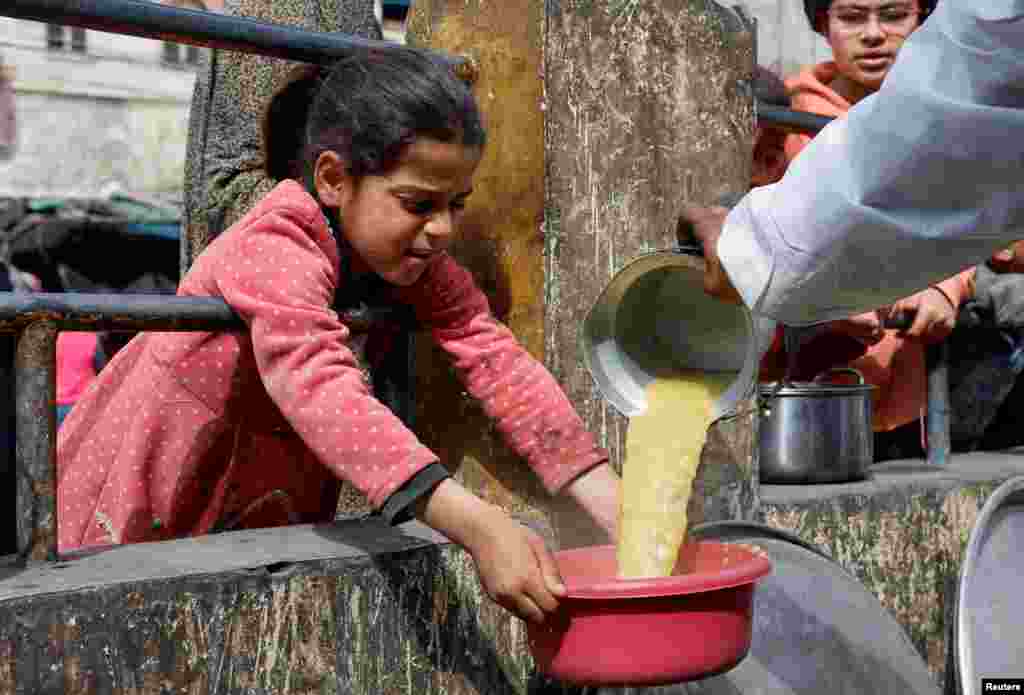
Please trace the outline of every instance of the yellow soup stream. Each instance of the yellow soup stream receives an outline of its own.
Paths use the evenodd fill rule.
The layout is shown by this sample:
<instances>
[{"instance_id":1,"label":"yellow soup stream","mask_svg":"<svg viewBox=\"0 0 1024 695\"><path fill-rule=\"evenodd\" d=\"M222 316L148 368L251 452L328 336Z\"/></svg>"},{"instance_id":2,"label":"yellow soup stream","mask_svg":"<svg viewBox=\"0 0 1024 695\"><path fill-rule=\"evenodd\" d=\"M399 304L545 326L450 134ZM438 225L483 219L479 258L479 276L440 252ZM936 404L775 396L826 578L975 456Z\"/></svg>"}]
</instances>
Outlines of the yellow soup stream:
<instances>
[{"instance_id":1,"label":"yellow soup stream","mask_svg":"<svg viewBox=\"0 0 1024 695\"><path fill-rule=\"evenodd\" d=\"M665 577L671 574L687 530L687 508L708 428L713 420L713 405L735 379L737 373L688 371L658 377L645 388L648 406L644 413L630 419L627 435L625 460L623 465L620 531L617 553L619 576L623 578Z\"/></svg>"}]
</instances>

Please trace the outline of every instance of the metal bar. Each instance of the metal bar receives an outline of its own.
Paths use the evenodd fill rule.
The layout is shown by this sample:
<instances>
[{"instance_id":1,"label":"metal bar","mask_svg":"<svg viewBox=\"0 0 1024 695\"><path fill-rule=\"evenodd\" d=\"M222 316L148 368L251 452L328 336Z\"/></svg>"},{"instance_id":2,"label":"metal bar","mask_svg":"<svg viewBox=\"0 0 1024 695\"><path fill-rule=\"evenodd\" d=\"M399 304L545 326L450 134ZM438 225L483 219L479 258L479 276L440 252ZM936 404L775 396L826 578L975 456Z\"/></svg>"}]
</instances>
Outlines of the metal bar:
<instances>
[{"instance_id":1,"label":"metal bar","mask_svg":"<svg viewBox=\"0 0 1024 695\"><path fill-rule=\"evenodd\" d=\"M56 398L56 343L59 330L119 331L168 330L236 331L245 329L245 324L226 303L217 298L146 295L0 292L0 331L19 332L15 358L16 450L16 538L18 558L27 562L57 560ZM366 331L376 322L408 320L401 308L364 306L340 313L340 318L352 331ZM409 374L385 375L381 377L395 383L382 394L382 400L407 421L411 421L412 403L408 394L394 391L412 387ZM411 356L411 337L405 337L394 358L402 368Z\"/></svg>"},{"instance_id":2,"label":"metal bar","mask_svg":"<svg viewBox=\"0 0 1024 695\"><path fill-rule=\"evenodd\" d=\"M245 329L245 324L222 299L210 297L189 297L158 295L98 294L72 293L22 293L0 292L0 331L19 331L41 320L51 320L62 330L115 331L159 330L164 331L235 331ZM375 322L400 320L402 309L388 306L372 307L365 306L340 312L340 318L352 332L366 332Z\"/></svg>"},{"instance_id":3,"label":"metal bar","mask_svg":"<svg viewBox=\"0 0 1024 695\"><path fill-rule=\"evenodd\" d=\"M57 557L57 502L55 402L56 398L56 344L58 331L56 322L43 320L31 324L22 331L17 344L15 366L17 518L17 545L19 558L27 562L55 561Z\"/></svg>"},{"instance_id":4,"label":"metal bar","mask_svg":"<svg viewBox=\"0 0 1024 695\"><path fill-rule=\"evenodd\" d=\"M948 379L949 347L948 341L944 341L929 346L926 352L927 374L927 404L926 425L927 459L929 464L940 466L945 465L949 460L951 449L949 385Z\"/></svg>"},{"instance_id":5,"label":"metal bar","mask_svg":"<svg viewBox=\"0 0 1024 695\"><path fill-rule=\"evenodd\" d=\"M797 111L761 101L755 103L757 124L785 130L789 132L813 134L818 132L831 122L834 118L803 111Z\"/></svg>"},{"instance_id":6,"label":"metal bar","mask_svg":"<svg viewBox=\"0 0 1024 695\"><path fill-rule=\"evenodd\" d=\"M196 10L184 9L141 0L4 0L0 5L0 16L79 27L98 31L132 35L153 39L250 53L309 63L330 63L357 48L397 46L394 42L370 40L348 34L306 31L288 26L240 17ZM466 56L455 57L437 52L454 64L462 78L475 82L476 68Z\"/></svg>"}]
</instances>

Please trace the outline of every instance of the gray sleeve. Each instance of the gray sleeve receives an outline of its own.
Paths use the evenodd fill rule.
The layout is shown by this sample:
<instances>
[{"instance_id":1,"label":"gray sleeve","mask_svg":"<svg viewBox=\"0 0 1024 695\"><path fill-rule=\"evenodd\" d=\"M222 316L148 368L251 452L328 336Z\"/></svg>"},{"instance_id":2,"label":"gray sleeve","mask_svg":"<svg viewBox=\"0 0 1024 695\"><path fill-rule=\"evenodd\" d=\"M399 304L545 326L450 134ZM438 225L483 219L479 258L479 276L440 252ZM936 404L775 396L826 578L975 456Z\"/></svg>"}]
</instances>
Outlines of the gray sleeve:
<instances>
[{"instance_id":1,"label":"gray sleeve","mask_svg":"<svg viewBox=\"0 0 1024 695\"><path fill-rule=\"evenodd\" d=\"M441 482L451 476L442 464L435 462L425 467L401 486L386 500L379 513L389 524L394 525L408 521L413 518L413 507L416 502L429 493Z\"/></svg>"}]
</instances>

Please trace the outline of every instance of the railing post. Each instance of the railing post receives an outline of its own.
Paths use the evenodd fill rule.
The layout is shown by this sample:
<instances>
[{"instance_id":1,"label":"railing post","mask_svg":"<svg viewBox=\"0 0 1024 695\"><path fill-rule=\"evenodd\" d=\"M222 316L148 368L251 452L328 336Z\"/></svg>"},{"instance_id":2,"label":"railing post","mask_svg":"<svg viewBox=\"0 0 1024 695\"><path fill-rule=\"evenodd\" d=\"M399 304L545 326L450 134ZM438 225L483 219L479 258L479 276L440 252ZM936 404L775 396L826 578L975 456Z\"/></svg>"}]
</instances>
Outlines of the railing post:
<instances>
[{"instance_id":1,"label":"railing post","mask_svg":"<svg viewBox=\"0 0 1024 695\"><path fill-rule=\"evenodd\" d=\"M55 561L57 557L56 421L55 414L56 386L56 344L59 328L53 320L41 320L27 325L18 337L15 362L15 389L16 417L17 543L19 557L26 562Z\"/></svg>"},{"instance_id":2,"label":"railing post","mask_svg":"<svg viewBox=\"0 0 1024 695\"><path fill-rule=\"evenodd\" d=\"M948 340L929 346L926 352L927 374L927 409L926 422L927 460L929 464L941 466L948 462L951 450L950 421L950 404L948 375L949 349Z\"/></svg>"}]
</instances>

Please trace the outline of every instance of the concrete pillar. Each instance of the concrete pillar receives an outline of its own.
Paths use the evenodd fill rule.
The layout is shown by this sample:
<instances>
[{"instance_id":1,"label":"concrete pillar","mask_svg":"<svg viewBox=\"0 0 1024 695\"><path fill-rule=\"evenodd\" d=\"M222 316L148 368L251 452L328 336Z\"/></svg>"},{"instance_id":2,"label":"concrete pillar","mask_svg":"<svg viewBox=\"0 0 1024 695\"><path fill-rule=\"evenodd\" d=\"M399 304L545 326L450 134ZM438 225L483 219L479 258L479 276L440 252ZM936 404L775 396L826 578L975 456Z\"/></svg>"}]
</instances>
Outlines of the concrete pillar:
<instances>
[{"instance_id":1,"label":"concrete pillar","mask_svg":"<svg viewBox=\"0 0 1024 695\"><path fill-rule=\"evenodd\" d=\"M261 167L260 121L265 102L295 64L287 61L237 52L212 51L209 60L198 71L191 112L184 185L185 210L184 219L186 233L182 242L181 268L183 274L211 238L241 217L276 183L267 177ZM225 0L223 13L324 32L342 32L377 39L381 37L372 0Z\"/></svg>"},{"instance_id":2,"label":"concrete pillar","mask_svg":"<svg viewBox=\"0 0 1024 695\"><path fill-rule=\"evenodd\" d=\"M477 94L485 112L491 140L475 184L473 219L457 253L482 282L499 315L556 376L590 427L604 440L616 465L621 465L627 421L611 409L594 386L579 357L582 320L604 286L624 263L644 252L673 247L682 200L708 201L747 189L753 124L752 102L748 90L754 59L753 29L737 12L705 0L547 0L509 0L500 4L441 0L416 0L409 21L409 42L473 56L481 63ZM602 536L570 503L541 495L523 467L496 442L475 406L462 400L456 383L433 354L420 354L418 376L432 403L420 413L419 428L432 445L446 452L471 487L493 501L553 523L562 547L600 542ZM698 483L697 520L753 516L756 499L753 422L752 416L714 428Z\"/></svg>"},{"instance_id":3,"label":"concrete pillar","mask_svg":"<svg viewBox=\"0 0 1024 695\"><path fill-rule=\"evenodd\" d=\"M418 0L412 5L408 21L407 42L472 56L480 72L474 87L488 128L488 144L474 183L474 191L460 238L451 252L470 269L487 296L498 319L506 323L532 354L542 360L545 354L544 301L546 269L544 243L544 127L543 98L544 4L536 0L506 0L500 3ZM506 448L476 401L467 396L439 350L420 340L416 358L417 393L430 395L419 399L415 430L475 493L541 528L550 528L546 506L548 497L530 469Z\"/></svg>"}]
</instances>

